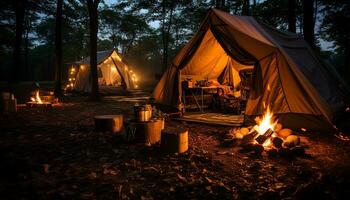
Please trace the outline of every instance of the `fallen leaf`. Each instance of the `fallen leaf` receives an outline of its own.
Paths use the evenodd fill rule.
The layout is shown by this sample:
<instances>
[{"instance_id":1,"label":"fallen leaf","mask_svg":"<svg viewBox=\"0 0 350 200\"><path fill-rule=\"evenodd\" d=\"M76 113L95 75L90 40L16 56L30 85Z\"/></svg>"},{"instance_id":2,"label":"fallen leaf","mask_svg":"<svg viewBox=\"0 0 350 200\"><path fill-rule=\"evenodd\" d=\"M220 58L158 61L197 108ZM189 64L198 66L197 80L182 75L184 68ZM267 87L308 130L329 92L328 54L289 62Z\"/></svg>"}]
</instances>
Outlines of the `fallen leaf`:
<instances>
[{"instance_id":1,"label":"fallen leaf","mask_svg":"<svg viewBox=\"0 0 350 200\"><path fill-rule=\"evenodd\" d=\"M209 182L207 183L212 183L213 182L210 178L206 177L204 178Z\"/></svg>"},{"instance_id":2,"label":"fallen leaf","mask_svg":"<svg viewBox=\"0 0 350 200\"><path fill-rule=\"evenodd\" d=\"M217 154L220 155L224 155L228 153L227 151L218 151Z\"/></svg>"},{"instance_id":3,"label":"fallen leaf","mask_svg":"<svg viewBox=\"0 0 350 200\"><path fill-rule=\"evenodd\" d=\"M177 174L178 177L181 181L186 182L187 182L186 178L182 176L179 174Z\"/></svg>"}]
</instances>

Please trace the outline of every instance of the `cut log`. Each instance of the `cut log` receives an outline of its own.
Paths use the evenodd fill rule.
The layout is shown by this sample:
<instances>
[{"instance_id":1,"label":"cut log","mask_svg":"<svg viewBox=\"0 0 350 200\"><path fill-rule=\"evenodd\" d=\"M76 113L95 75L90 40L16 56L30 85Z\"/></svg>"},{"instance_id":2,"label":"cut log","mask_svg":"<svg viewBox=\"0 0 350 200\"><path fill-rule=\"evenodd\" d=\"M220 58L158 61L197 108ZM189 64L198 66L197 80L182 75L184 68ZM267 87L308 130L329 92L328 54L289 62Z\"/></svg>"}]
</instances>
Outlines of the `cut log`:
<instances>
[{"instance_id":1,"label":"cut log","mask_svg":"<svg viewBox=\"0 0 350 200\"><path fill-rule=\"evenodd\" d=\"M260 154L264 151L264 147L260 144L254 144L253 146L253 150L256 154Z\"/></svg>"},{"instance_id":2,"label":"cut log","mask_svg":"<svg viewBox=\"0 0 350 200\"><path fill-rule=\"evenodd\" d=\"M274 137L273 139L272 137L272 142L275 148L280 149L281 148L283 143L283 139L282 139L279 137Z\"/></svg>"},{"instance_id":3,"label":"cut log","mask_svg":"<svg viewBox=\"0 0 350 200\"><path fill-rule=\"evenodd\" d=\"M130 125L135 131L135 141L138 142L144 143L146 145L152 145L157 143L160 142L161 136L161 131L162 125L160 120L153 120L152 118L152 120L145 122L132 121L131 120Z\"/></svg>"},{"instance_id":4,"label":"cut log","mask_svg":"<svg viewBox=\"0 0 350 200\"><path fill-rule=\"evenodd\" d=\"M275 149L274 148L267 150L267 153L269 157L276 157L278 153L279 152Z\"/></svg>"},{"instance_id":5,"label":"cut log","mask_svg":"<svg viewBox=\"0 0 350 200\"><path fill-rule=\"evenodd\" d=\"M255 138L259 133L255 130L252 131L246 135L242 138L242 144L245 145L251 143L252 143Z\"/></svg>"},{"instance_id":6,"label":"cut log","mask_svg":"<svg viewBox=\"0 0 350 200\"><path fill-rule=\"evenodd\" d=\"M95 125L95 130L98 131L106 132L119 133L122 131L123 123L123 115L99 115L94 117Z\"/></svg>"},{"instance_id":7,"label":"cut log","mask_svg":"<svg viewBox=\"0 0 350 200\"><path fill-rule=\"evenodd\" d=\"M183 153L187 151L188 149L188 130L182 129L166 129L162 131L161 144L161 148L164 152L169 153Z\"/></svg>"},{"instance_id":8,"label":"cut log","mask_svg":"<svg viewBox=\"0 0 350 200\"><path fill-rule=\"evenodd\" d=\"M273 133L273 130L269 129L262 135L260 135L255 139L259 144L263 144L268 138L270 138Z\"/></svg>"}]
</instances>

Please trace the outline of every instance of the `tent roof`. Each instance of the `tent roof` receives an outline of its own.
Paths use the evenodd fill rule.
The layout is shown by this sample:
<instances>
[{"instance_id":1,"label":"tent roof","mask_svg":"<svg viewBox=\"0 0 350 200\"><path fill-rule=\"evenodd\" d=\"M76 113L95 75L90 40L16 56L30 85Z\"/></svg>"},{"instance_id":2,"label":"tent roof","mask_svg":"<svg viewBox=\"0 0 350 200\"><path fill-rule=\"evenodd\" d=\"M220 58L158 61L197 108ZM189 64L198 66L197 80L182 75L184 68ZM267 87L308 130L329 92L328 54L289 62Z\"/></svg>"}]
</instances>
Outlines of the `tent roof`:
<instances>
[{"instance_id":1,"label":"tent roof","mask_svg":"<svg viewBox=\"0 0 350 200\"><path fill-rule=\"evenodd\" d=\"M119 55L113 48L112 50L98 51L97 54L97 63L98 65L107 59L114 51ZM90 63L90 56L89 56L87 57L86 57L81 60L76 62L76 64L84 64L89 65Z\"/></svg>"}]
</instances>

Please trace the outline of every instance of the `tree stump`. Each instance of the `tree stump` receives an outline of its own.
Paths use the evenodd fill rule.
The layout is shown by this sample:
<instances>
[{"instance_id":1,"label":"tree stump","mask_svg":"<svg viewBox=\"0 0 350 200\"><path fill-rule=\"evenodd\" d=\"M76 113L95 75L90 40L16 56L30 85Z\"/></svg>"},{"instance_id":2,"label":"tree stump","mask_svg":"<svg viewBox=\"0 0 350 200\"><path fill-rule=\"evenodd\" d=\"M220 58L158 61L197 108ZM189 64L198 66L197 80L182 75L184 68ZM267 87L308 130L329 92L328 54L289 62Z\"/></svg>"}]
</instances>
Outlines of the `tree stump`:
<instances>
[{"instance_id":1,"label":"tree stump","mask_svg":"<svg viewBox=\"0 0 350 200\"><path fill-rule=\"evenodd\" d=\"M164 152L169 153L183 153L187 151L188 149L188 130L180 129L166 129L162 131L161 142L161 148Z\"/></svg>"},{"instance_id":2,"label":"tree stump","mask_svg":"<svg viewBox=\"0 0 350 200\"><path fill-rule=\"evenodd\" d=\"M119 133L122 131L123 123L123 115L99 115L94 117L95 125L95 130L98 131L106 132Z\"/></svg>"},{"instance_id":3,"label":"tree stump","mask_svg":"<svg viewBox=\"0 0 350 200\"><path fill-rule=\"evenodd\" d=\"M15 97L14 99L14 95L8 92L1 92L0 101L0 111L5 112L16 112L17 110L17 101Z\"/></svg>"},{"instance_id":4,"label":"tree stump","mask_svg":"<svg viewBox=\"0 0 350 200\"><path fill-rule=\"evenodd\" d=\"M160 142L161 138L161 121L159 120L149 120L151 121L144 122L140 122L134 121L130 122L130 126L132 126L135 130L135 141L144 143L147 145L152 145L157 143Z\"/></svg>"}]
</instances>

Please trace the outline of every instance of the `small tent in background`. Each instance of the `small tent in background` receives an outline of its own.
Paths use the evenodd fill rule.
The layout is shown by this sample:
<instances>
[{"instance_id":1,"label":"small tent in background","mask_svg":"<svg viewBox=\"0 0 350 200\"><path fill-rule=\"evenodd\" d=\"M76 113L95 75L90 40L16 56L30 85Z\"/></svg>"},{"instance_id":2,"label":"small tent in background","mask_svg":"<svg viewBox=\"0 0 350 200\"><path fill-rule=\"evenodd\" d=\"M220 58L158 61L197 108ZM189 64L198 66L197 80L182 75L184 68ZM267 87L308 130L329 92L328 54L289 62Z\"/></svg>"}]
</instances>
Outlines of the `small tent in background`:
<instances>
[{"instance_id":1,"label":"small tent in background","mask_svg":"<svg viewBox=\"0 0 350 200\"><path fill-rule=\"evenodd\" d=\"M329 129L335 112L344 106L345 94L339 89L340 83L325 68L305 41L297 34L280 31L258 22L251 16L237 16L215 9L211 9L203 21L199 30L177 54L155 88L152 95L156 102L176 106L182 99L182 91L181 82L187 78L200 79L222 79L223 73L234 76L231 79L233 86L239 82L240 78L235 78L240 70L250 68L254 70L250 94L245 111L246 116L262 115L268 104L283 124L291 128L305 128L322 130Z\"/></svg>"},{"instance_id":2,"label":"small tent in background","mask_svg":"<svg viewBox=\"0 0 350 200\"><path fill-rule=\"evenodd\" d=\"M98 76L98 81L100 86L119 86L126 90L138 88L136 76L132 70L123 62L121 58L115 50L110 50L104 51L97 52ZM69 69L68 76L69 76L68 80L69 82L67 85L68 88L74 91L81 92L91 92L91 84L90 61L90 57L87 57L82 60L75 62Z\"/></svg>"}]
</instances>

